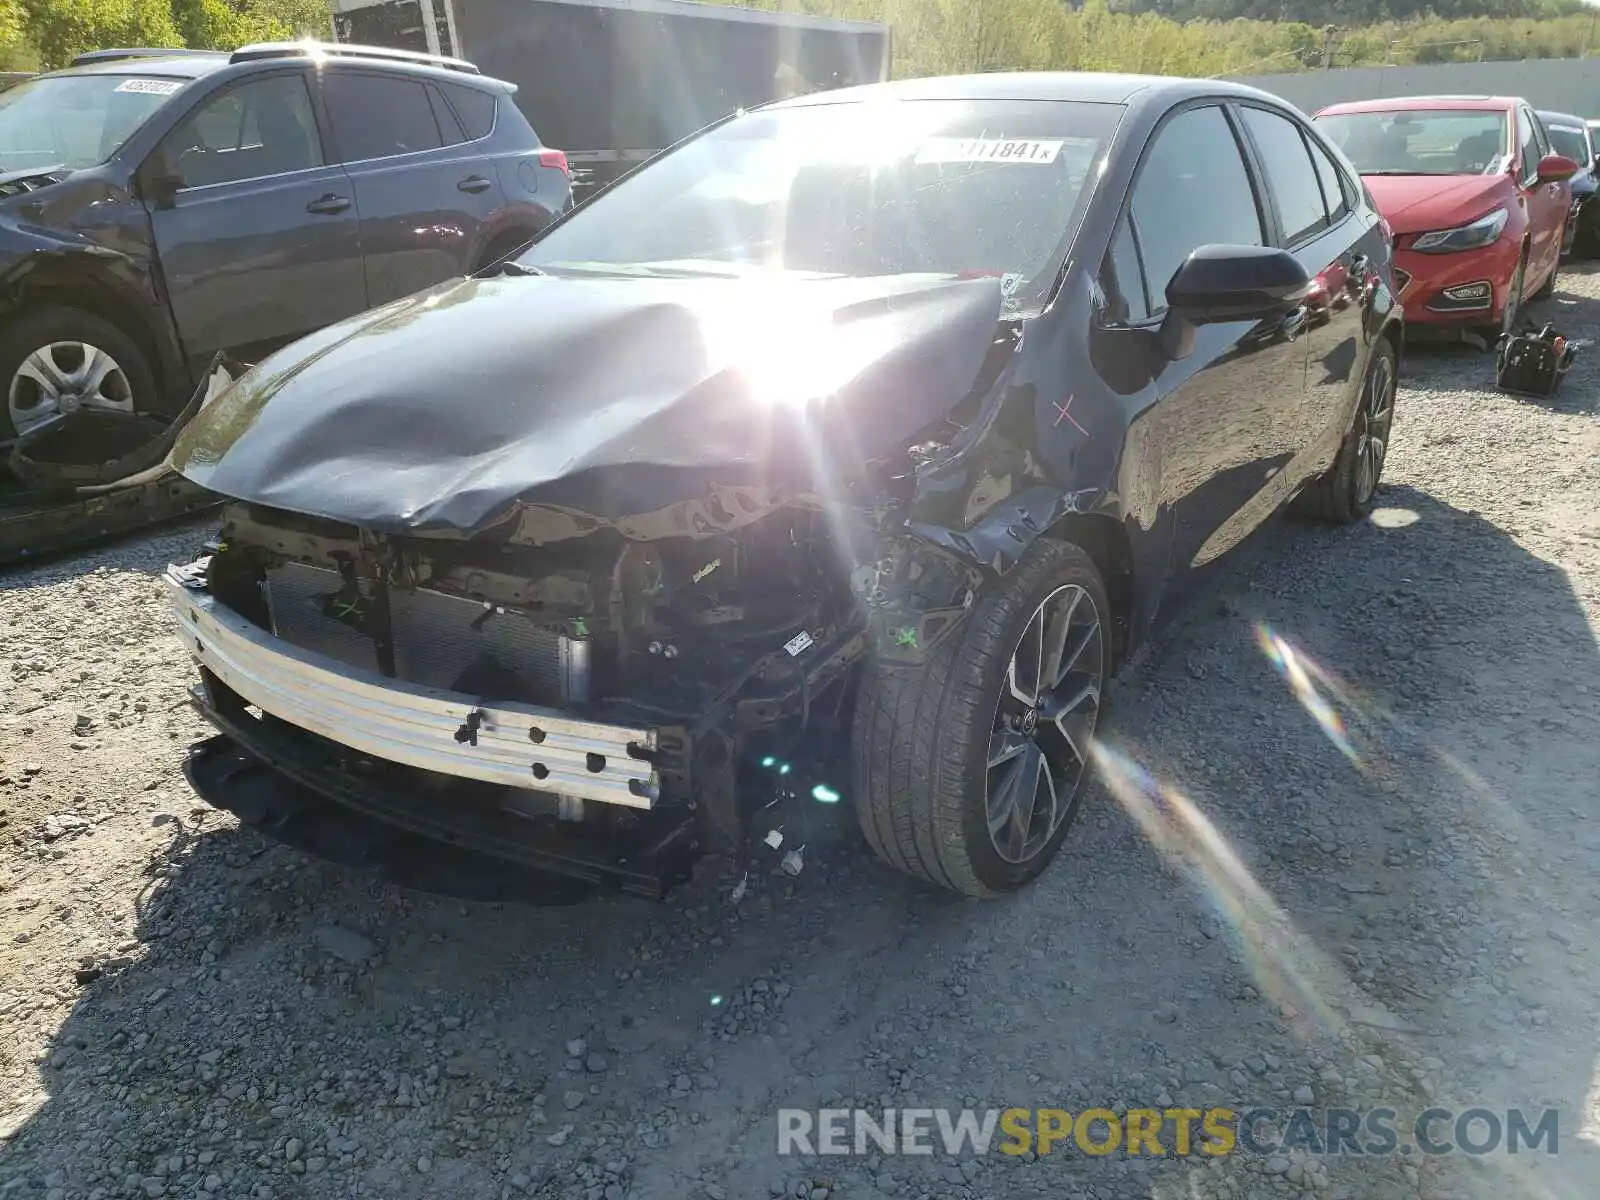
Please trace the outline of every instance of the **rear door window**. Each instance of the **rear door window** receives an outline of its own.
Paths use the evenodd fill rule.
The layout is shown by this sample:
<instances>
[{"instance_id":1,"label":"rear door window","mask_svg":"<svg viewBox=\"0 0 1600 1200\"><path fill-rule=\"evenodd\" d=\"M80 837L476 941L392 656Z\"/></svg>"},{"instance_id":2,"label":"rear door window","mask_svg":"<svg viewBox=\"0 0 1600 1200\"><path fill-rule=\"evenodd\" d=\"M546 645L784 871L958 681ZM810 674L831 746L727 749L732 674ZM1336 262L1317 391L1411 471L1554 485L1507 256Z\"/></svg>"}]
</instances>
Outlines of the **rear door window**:
<instances>
[{"instance_id":1,"label":"rear door window","mask_svg":"<svg viewBox=\"0 0 1600 1200\"><path fill-rule=\"evenodd\" d=\"M1335 224L1353 209L1353 186L1313 135L1305 139L1321 185L1330 224Z\"/></svg>"},{"instance_id":2,"label":"rear door window","mask_svg":"<svg viewBox=\"0 0 1600 1200\"><path fill-rule=\"evenodd\" d=\"M364 73L331 71L325 75L323 86L337 150L346 163L410 154L440 148L443 140L426 85L418 80Z\"/></svg>"},{"instance_id":3,"label":"rear door window","mask_svg":"<svg viewBox=\"0 0 1600 1200\"><path fill-rule=\"evenodd\" d=\"M1131 215L1148 283L1151 315L1166 310L1165 288L1192 251L1205 244L1264 245L1264 238L1258 203L1236 137L1221 106L1207 105L1180 112L1159 130L1142 163L1132 196Z\"/></svg>"}]
</instances>

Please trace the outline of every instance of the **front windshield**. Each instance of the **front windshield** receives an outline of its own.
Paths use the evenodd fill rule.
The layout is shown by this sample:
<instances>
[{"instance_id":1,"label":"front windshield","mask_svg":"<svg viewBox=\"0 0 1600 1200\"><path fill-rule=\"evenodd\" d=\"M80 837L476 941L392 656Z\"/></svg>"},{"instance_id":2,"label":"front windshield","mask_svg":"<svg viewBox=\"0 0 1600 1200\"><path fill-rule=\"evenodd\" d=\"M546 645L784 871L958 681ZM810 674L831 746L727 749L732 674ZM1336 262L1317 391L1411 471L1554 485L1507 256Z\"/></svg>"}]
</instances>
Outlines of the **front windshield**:
<instances>
[{"instance_id":1,"label":"front windshield","mask_svg":"<svg viewBox=\"0 0 1600 1200\"><path fill-rule=\"evenodd\" d=\"M1582 168L1588 168L1592 158L1584 131L1574 126L1568 125L1547 124L1546 128L1555 153L1571 158L1575 162Z\"/></svg>"},{"instance_id":2,"label":"front windshield","mask_svg":"<svg viewBox=\"0 0 1600 1200\"><path fill-rule=\"evenodd\" d=\"M1459 175L1492 174L1503 171L1508 164L1509 144L1506 115L1499 111L1422 109L1325 115L1314 119L1319 129L1340 148L1363 175Z\"/></svg>"},{"instance_id":3,"label":"front windshield","mask_svg":"<svg viewBox=\"0 0 1600 1200\"><path fill-rule=\"evenodd\" d=\"M124 75L93 74L49 76L28 80L0 93L0 172L62 166L79 170L107 160L155 110L186 84L188 80Z\"/></svg>"},{"instance_id":4,"label":"front windshield","mask_svg":"<svg viewBox=\"0 0 1600 1200\"><path fill-rule=\"evenodd\" d=\"M736 117L643 169L585 207L524 254L521 262L554 273L742 275L771 270L826 276L861 276L921 273L1000 276L1012 310L1043 302L1081 217L1122 106L1070 102L918 100L829 103L762 111Z\"/></svg>"}]
</instances>

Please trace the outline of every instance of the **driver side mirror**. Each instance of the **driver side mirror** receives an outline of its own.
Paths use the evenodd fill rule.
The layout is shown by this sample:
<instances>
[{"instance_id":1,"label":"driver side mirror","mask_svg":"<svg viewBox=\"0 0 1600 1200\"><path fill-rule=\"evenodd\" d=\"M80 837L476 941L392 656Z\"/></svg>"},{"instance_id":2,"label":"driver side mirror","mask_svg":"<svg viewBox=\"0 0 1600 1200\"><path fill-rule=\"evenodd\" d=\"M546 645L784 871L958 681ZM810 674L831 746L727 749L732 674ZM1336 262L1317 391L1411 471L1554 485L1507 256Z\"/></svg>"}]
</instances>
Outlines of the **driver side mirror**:
<instances>
[{"instance_id":1,"label":"driver side mirror","mask_svg":"<svg viewBox=\"0 0 1600 1200\"><path fill-rule=\"evenodd\" d=\"M1566 156L1552 153L1543 157L1538 164L1537 179L1539 183L1559 182L1569 179L1580 170L1579 164L1574 160Z\"/></svg>"},{"instance_id":2,"label":"driver side mirror","mask_svg":"<svg viewBox=\"0 0 1600 1200\"><path fill-rule=\"evenodd\" d=\"M170 209L173 205L175 194L183 187L183 179L169 163L165 154L160 149L149 157L141 167L137 175L137 184L140 195L153 209Z\"/></svg>"},{"instance_id":3,"label":"driver side mirror","mask_svg":"<svg viewBox=\"0 0 1600 1200\"><path fill-rule=\"evenodd\" d=\"M1313 280L1295 256L1280 248L1213 244L1199 247L1180 266L1165 289L1168 308L1160 329L1161 348L1169 360L1176 361L1193 353L1195 328L1205 324L1264 319L1290 310L1307 296Z\"/></svg>"}]
</instances>

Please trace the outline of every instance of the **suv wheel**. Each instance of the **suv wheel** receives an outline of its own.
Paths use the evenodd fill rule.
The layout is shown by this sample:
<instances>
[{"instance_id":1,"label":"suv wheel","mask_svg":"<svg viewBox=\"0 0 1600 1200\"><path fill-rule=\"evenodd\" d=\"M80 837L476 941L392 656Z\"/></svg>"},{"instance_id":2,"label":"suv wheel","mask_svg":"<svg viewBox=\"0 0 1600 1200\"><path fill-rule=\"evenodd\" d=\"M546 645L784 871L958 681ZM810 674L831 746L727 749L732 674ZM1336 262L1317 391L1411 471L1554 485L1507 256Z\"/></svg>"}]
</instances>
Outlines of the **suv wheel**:
<instances>
[{"instance_id":1,"label":"suv wheel","mask_svg":"<svg viewBox=\"0 0 1600 1200\"><path fill-rule=\"evenodd\" d=\"M7 324L0 334L0 387L4 387L5 407L0 410L0 442L39 430L58 419L84 409L130 413L149 412L155 398L155 380L146 358L134 341L112 325L95 315L63 307L44 307Z\"/></svg>"},{"instance_id":2,"label":"suv wheel","mask_svg":"<svg viewBox=\"0 0 1600 1200\"><path fill-rule=\"evenodd\" d=\"M936 647L920 669L869 663L856 707L853 754L857 812L866 839L877 855L898 869L969 896L982 897L1014 891L1038 876L1055 857L1078 811L1090 771L1088 758L1111 662L1107 594L1092 559L1077 546L1041 539L1015 568L980 594L958 634Z\"/></svg>"}]
</instances>

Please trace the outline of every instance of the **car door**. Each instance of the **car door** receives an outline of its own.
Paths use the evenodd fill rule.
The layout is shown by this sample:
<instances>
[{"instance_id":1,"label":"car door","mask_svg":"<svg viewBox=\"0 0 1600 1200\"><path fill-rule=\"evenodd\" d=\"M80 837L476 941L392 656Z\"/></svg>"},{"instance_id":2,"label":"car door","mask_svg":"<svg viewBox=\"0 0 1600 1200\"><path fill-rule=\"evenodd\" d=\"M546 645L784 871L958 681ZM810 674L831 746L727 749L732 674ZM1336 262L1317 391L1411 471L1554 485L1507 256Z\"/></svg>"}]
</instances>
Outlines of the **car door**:
<instances>
[{"instance_id":1,"label":"car door","mask_svg":"<svg viewBox=\"0 0 1600 1200\"><path fill-rule=\"evenodd\" d=\"M368 296L375 306L472 270L474 255L483 242L484 225L505 202L496 173L467 139L439 89L426 76L342 68L326 69L321 80L336 148L352 180L360 213Z\"/></svg>"},{"instance_id":2,"label":"car door","mask_svg":"<svg viewBox=\"0 0 1600 1200\"><path fill-rule=\"evenodd\" d=\"M1377 246L1370 239L1382 236L1356 215L1354 188L1311 130L1282 110L1248 104L1239 106L1243 124L1255 151L1260 175L1274 206L1281 245L1294 253L1313 281L1307 304L1308 375L1294 437L1293 456L1284 468L1283 487L1296 490L1330 466L1347 427L1367 359L1365 311L1366 280Z\"/></svg>"},{"instance_id":3,"label":"car door","mask_svg":"<svg viewBox=\"0 0 1600 1200\"><path fill-rule=\"evenodd\" d=\"M204 362L221 349L252 357L367 307L357 211L348 177L326 154L303 67L248 77L204 97L172 128L140 170L141 192L149 210L158 259L184 349L192 363Z\"/></svg>"},{"instance_id":4,"label":"car door","mask_svg":"<svg viewBox=\"0 0 1600 1200\"><path fill-rule=\"evenodd\" d=\"M1297 308L1286 317L1198 326L1192 355L1159 363L1154 383L1158 398L1151 429L1161 464L1161 501L1174 515L1173 575L1215 560L1277 507L1275 478L1294 456L1306 384L1305 308ZM1271 229L1233 120L1220 101L1181 108L1162 122L1143 154L1123 218L1142 279L1135 285L1122 284L1143 322L1157 326L1166 310L1165 287L1190 253L1205 244L1268 245Z\"/></svg>"},{"instance_id":5,"label":"car door","mask_svg":"<svg viewBox=\"0 0 1600 1200\"><path fill-rule=\"evenodd\" d=\"M1529 266L1524 285L1524 298L1530 296L1557 267L1570 201L1570 189L1564 181L1541 183L1537 176L1539 163L1551 150L1545 131L1532 110L1525 105L1519 105L1517 111L1519 143L1518 184L1520 195L1526 207L1530 240Z\"/></svg>"}]
</instances>

